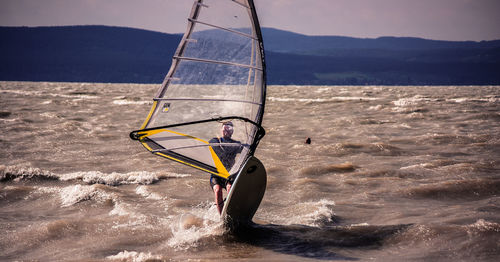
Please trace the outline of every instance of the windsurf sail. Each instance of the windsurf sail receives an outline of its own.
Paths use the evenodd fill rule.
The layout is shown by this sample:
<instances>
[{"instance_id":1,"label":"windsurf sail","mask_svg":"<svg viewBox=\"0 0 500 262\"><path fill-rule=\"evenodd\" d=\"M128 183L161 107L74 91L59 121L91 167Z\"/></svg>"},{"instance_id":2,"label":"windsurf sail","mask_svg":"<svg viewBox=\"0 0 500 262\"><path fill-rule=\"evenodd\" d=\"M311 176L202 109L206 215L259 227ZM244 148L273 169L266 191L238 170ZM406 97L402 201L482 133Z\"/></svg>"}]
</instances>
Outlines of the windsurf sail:
<instances>
[{"instance_id":1,"label":"windsurf sail","mask_svg":"<svg viewBox=\"0 0 500 262\"><path fill-rule=\"evenodd\" d=\"M188 21L187 29L173 57L171 66L153 101L153 105L141 128L130 133L130 137L141 142L143 146L154 154L201 170L225 178L237 173L248 158L253 155L260 140L266 132L261 125L265 106L266 86L266 73L262 35L253 0L195 0ZM233 126L233 134L230 140L220 139L222 122L230 121ZM234 152L232 161L224 161L226 151Z\"/></svg>"}]
</instances>

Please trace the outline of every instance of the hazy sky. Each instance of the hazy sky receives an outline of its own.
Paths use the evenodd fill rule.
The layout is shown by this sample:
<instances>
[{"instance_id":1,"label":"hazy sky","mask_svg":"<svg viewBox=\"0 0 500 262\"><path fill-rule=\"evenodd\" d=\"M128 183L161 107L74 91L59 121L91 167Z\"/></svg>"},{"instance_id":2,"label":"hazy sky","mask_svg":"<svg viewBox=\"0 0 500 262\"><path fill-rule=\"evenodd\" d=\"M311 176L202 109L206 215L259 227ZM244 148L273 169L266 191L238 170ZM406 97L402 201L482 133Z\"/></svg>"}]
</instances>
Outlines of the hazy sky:
<instances>
[{"instance_id":1,"label":"hazy sky","mask_svg":"<svg viewBox=\"0 0 500 262\"><path fill-rule=\"evenodd\" d=\"M309 35L336 35L372 38L382 36L410 36L442 40L485 40L500 39L500 0L255 0L262 26L287 30ZM0 0L0 26L41 26L64 25L111 25L132 27L170 33L184 32L186 25L186 18L192 6L192 0Z\"/></svg>"}]
</instances>

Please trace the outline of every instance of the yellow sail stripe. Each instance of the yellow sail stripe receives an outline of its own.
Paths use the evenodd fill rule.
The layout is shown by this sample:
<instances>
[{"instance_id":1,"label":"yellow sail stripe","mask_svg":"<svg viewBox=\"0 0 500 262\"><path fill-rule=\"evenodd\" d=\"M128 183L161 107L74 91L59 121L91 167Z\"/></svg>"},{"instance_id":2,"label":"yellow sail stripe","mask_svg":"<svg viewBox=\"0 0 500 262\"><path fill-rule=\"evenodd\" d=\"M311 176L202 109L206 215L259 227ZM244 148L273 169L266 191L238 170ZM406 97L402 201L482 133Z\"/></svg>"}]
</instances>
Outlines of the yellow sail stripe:
<instances>
[{"instance_id":1,"label":"yellow sail stripe","mask_svg":"<svg viewBox=\"0 0 500 262\"><path fill-rule=\"evenodd\" d=\"M161 153L157 152L159 153L154 153L158 155L181 163L206 172L217 175L221 175L219 173L208 170L196 165L183 161L173 157L169 156L165 154ZM226 176L225 178L227 178Z\"/></svg>"},{"instance_id":2,"label":"yellow sail stripe","mask_svg":"<svg viewBox=\"0 0 500 262\"><path fill-rule=\"evenodd\" d=\"M154 112L157 105L157 101L154 101L152 108L151 108L149 113L143 124L140 129L144 129L149 121L149 120L151 117L153 113Z\"/></svg>"},{"instance_id":3,"label":"yellow sail stripe","mask_svg":"<svg viewBox=\"0 0 500 262\"><path fill-rule=\"evenodd\" d=\"M230 174L229 173L222 163L217 155L211 146L209 146L209 149L211 153L213 159L217 170L219 173L218 175L223 177L227 179L228 178Z\"/></svg>"},{"instance_id":4,"label":"yellow sail stripe","mask_svg":"<svg viewBox=\"0 0 500 262\"><path fill-rule=\"evenodd\" d=\"M154 153L164 157L184 164L201 170L210 173L220 176L227 179L230 174L224 166L219 158L211 146L208 146L209 149L216 168L217 169L217 173L206 169L196 165L192 163L187 162L165 154L158 152ZM163 132L167 132L197 140L206 144L210 143L199 138L177 132L175 131L163 129L159 129L155 130L144 131L138 132L139 138L144 147L150 151L154 150L148 146L147 143L141 141L145 137L146 137Z\"/></svg>"}]
</instances>

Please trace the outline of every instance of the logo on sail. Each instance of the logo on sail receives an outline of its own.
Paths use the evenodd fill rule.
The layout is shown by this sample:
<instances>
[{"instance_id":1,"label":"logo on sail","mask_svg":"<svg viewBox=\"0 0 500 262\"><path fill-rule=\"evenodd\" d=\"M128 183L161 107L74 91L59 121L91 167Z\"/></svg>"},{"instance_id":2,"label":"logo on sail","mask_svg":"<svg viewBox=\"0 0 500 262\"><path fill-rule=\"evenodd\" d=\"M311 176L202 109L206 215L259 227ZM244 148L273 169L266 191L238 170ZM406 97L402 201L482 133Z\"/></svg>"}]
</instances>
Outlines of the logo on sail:
<instances>
[{"instance_id":1,"label":"logo on sail","mask_svg":"<svg viewBox=\"0 0 500 262\"><path fill-rule=\"evenodd\" d=\"M162 108L162 112L165 113L167 113L169 111L170 107L171 104L169 103L165 103Z\"/></svg>"}]
</instances>

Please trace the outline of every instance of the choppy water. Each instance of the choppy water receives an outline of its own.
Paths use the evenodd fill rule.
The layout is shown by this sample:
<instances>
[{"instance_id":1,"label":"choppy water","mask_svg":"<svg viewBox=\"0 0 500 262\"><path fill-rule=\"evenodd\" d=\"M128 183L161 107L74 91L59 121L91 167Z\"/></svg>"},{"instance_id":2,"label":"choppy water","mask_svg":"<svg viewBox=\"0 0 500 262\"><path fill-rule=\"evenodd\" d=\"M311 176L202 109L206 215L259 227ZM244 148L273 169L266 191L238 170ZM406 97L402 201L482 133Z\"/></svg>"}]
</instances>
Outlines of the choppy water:
<instances>
[{"instance_id":1,"label":"choppy water","mask_svg":"<svg viewBox=\"0 0 500 262\"><path fill-rule=\"evenodd\" d=\"M60 260L131 261L161 260L178 261L192 260L211 261L321 261L325 260L428 261L498 261L500 257L500 87L484 87L286 86L269 86L264 124L267 134L255 153L268 169L268 188L255 218L259 225L237 235L224 232L214 205L206 174L154 156L128 137L130 131L139 127L149 110L157 85L64 83L0 82L0 261L27 260L50 261ZM311 145L303 143L307 136L312 138Z\"/></svg>"}]
</instances>

